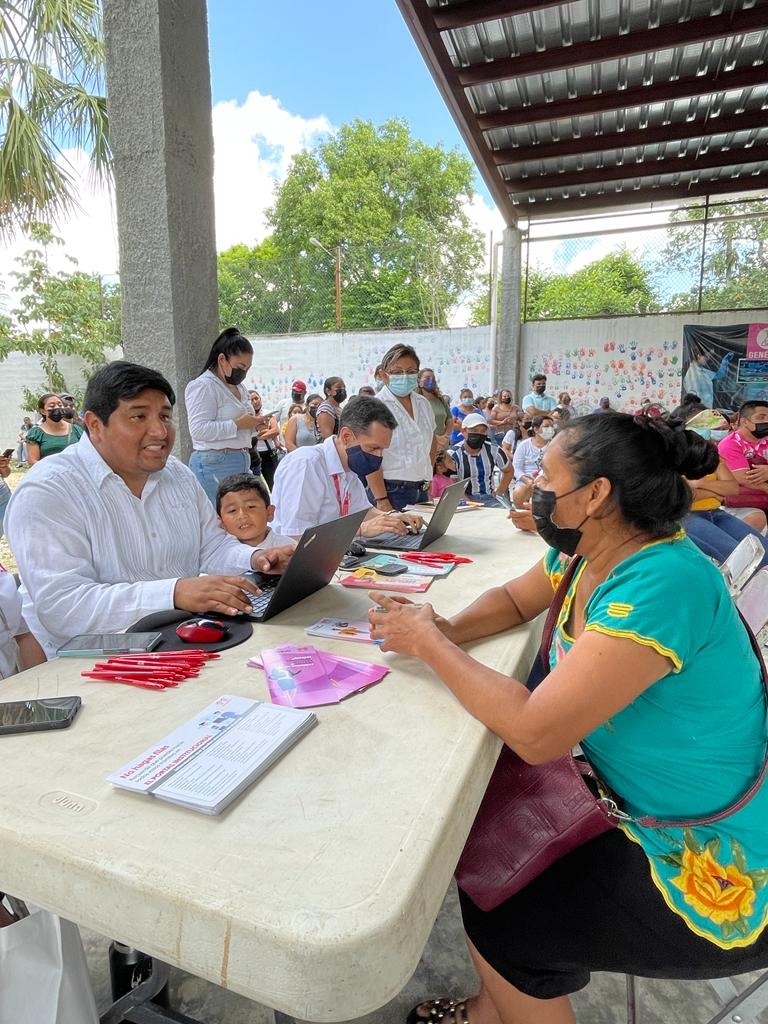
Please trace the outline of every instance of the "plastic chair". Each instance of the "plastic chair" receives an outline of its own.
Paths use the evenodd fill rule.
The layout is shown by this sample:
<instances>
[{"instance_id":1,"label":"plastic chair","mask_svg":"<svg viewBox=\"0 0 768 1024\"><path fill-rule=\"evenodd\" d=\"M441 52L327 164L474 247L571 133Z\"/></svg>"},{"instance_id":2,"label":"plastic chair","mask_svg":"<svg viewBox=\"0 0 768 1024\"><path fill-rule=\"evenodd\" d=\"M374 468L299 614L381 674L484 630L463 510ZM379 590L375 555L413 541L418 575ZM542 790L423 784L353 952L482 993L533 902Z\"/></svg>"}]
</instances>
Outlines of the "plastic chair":
<instances>
[{"instance_id":1,"label":"plastic chair","mask_svg":"<svg viewBox=\"0 0 768 1024\"><path fill-rule=\"evenodd\" d=\"M768 1006L768 970L758 976L756 980L741 991L737 989L730 978L714 979L704 983L711 986L723 1003L715 1013L702 1024L719 1024L724 1021L728 1021L732 1024L760 1024L758 1017ZM638 1014L636 980L634 976L626 975L627 997L627 1024L641 1024Z\"/></svg>"},{"instance_id":2,"label":"plastic chair","mask_svg":"<svg viewBox=\"0 0 768 1024\"><path fill-rule=\"evenodd\" d=\"M768 568L763 568L754 575L745 585L736 599L736 605L756 637L768 622Z\"/></svg>"},{"instance_id":3,"label":"plastic chair","mask_svg":"<svg viewBox=\"0 0 768 1024\"><path fill-rule=\"evenodd\" d=\"M765 556L765 551L756 535L750 534L744 537L719 567L732 597L736 597L755 572Z\"/></svg>"}]
</instances>

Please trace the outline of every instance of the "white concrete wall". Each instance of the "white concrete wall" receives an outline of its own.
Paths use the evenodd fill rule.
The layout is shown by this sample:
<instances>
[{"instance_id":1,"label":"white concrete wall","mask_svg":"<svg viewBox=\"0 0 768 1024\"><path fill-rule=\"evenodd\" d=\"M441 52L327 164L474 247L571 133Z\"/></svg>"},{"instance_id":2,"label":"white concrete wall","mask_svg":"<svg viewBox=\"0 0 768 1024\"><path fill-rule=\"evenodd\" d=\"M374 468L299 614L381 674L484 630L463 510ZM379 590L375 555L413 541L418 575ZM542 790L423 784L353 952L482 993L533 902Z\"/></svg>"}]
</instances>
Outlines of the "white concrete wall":
<instances>
[{"instance_id":1,"label":"white concrete wall","mask_svg":"<svg viewBox=\"0 0 768 1024\"><path fill-rule=\"evenodd\" d=\"M374 369L389 348L399 342L412 345L419 356L422 366L434 367L441 391L456 399L462 387L471 387L475 394L487 394L489 386L489 330L488 326L435 330L312 334L283 338L248 336L254 347L254 362L247 383L260 391L267 407L289 394L291 381L298 378L305 381L310 392L322 393L322 381L329 376L343 376L350 396L362 386L374 384Z\"/></svg>"},{"instance_id":2,"label":"white concrete wall","mask_svg":"<svg viewBox=\"0 0 768 1024\"><path fill-rule=\"evenodd\" d=\"M539 322L522 325L521 396L532 373L542 371L548 375L548 393L556 396L560 390L568 390L579 411L590 411L604 394L618 410L633 411L645 396L671 407L680 402L683 324L720 325L768 321L768 309L729 313L660 315L607 319ZM435 330L304 335L288 337L251 337L256 355L246 384L260 389L266 406L272 406L288 394L293 379L303 379L311 391L322 392L322 381L328 376L343 376L351 396L363 384L373 384L373 370L387 349L399 341L414 345L423 366L433 366L441 389L455 400L461 388L470 386L476 395L489 392L490 328L484 327ZM24 411L21 407L21 387L38 388L44 378L37 359L13 355L0 364L0 450L14 444ZM82 378L82 371L74 358L59 361L71 388ZM511 371L498 382L501 386L512 381Z\"/></svg>"},{"instance_id":3,"label":"white concrete wall","mask_svg":"<svg viewBox=\"0 0 768 1024\"><path fill-rule=\"evenodd\" d=\"M547 392L556 397L559 391L569 391L578 412L587 412L596 406L600 397L607 395L618 411L635 411L645 396L670 408L679 404L681 393L683 326L689 324L717 326L767 321L768 313L764 309L723 313L659 315L605 319L538 322L524 324L522 333L521 386L536 372L545 372L548 378Z\"/></svg>"},{"instance_id":4,"label":"white concrete wall","mask_svg":"<svg viewBox=\"0 0 768 1024\"><path fill-rule=\"evenodd\" d=\"M19 428L24 415L30 415L35 421L37 412L22 408L23 387L27 387L36 394L43 394L49 389L44 386L45 376L38 358L12 353L9 357L0 363L0 451L16 445ZM79 359L72 357L59 357L57 362L65 377L69 388L84 390L86 381L83 372L83 365Z\"/></svg>"}]
</instances>

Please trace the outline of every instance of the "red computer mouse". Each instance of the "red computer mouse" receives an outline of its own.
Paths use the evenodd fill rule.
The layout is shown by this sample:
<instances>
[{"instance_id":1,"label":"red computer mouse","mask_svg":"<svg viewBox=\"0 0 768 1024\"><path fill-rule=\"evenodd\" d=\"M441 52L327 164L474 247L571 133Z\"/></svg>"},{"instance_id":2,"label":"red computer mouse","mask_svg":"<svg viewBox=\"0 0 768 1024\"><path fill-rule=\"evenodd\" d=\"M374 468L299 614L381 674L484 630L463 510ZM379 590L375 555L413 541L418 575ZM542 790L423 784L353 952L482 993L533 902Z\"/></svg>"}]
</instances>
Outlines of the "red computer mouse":
<instances>
[{"instance_id":1,"label":"red computer mouse","mask_svg":"<svg viewBox=\"0 0 768 1024\"><path fill-rule=\"evenodd\" d=\"M182 641L190 643L213 643L222 640L230 630L223 621L207 618L198 618L184 621L176 629L176 633Z\"/></svg>"}]
</instances>

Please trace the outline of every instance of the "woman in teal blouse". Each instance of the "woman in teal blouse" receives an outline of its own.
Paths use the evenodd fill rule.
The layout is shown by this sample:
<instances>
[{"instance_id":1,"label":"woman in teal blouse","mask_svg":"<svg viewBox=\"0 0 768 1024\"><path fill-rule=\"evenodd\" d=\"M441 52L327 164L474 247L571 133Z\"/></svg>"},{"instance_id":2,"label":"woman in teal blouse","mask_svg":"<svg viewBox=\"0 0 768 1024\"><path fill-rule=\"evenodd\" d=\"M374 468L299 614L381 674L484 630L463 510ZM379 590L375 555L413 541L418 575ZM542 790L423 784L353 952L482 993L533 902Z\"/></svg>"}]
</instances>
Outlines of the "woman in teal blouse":
<instances>
[{"instance_id":1,"label":"woman in teal blouse","mask_svg":"<svg viewBox=\"0 0 768 1024\"><path fill-rule=\"evenodd\" d=\"M420 657L435 670L466 707L529 763L542 763L566 753L578 742L630 817L649 815L674 822L707 817L737 802L757 778L766 754L766 702L760 665L717 569L690 542L679 525L690 504L690 490L682 477L699 478L717 466L717 450L695 434L656 420L615 413L584 417L563 428L549 446L533 493L532 510L539 533L552 546L543 560L523 576L487 593L449 621L428 606L376 595L384 611L371 611L372 636L383 641L382 648ZM684 980L734 974L768 965L768 787L763 786L741 810L705 827L644 828L630 821L567 855L495 910L484 912L461 892L464 925L482 985L479 995L462 1001L432 1000L413 1008L409 1023L442 1018L445 1024L469 1020L473 1024L573 1024L568 994L586 985L593 969ZM473 660L459 645L533 619L548 607L571 555L582 556L558 619L550 651L550 673L534 692Z\"/></svg>"}]
</instances>

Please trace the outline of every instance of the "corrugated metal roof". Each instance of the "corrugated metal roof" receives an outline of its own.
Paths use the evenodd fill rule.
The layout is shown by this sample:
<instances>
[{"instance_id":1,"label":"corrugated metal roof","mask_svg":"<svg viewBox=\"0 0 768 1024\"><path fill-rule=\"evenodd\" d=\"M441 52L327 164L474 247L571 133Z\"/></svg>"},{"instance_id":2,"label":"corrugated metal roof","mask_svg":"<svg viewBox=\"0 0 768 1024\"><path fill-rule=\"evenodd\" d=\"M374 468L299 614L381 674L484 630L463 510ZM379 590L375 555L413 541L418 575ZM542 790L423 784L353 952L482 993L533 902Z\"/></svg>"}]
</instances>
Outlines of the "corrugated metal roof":
<instances>
[{"instance_id":1,"label":"corrugated metal roof","mask_svg":"<svg viewBox=\"0 0 768 1024\"><path fill-rule=\"evenodd\" d=\"M619 205L634 205L768 189L768 0L538 0L396 0L499 207L509 221L584 213Z\"/></svg>"}]
</instances>

